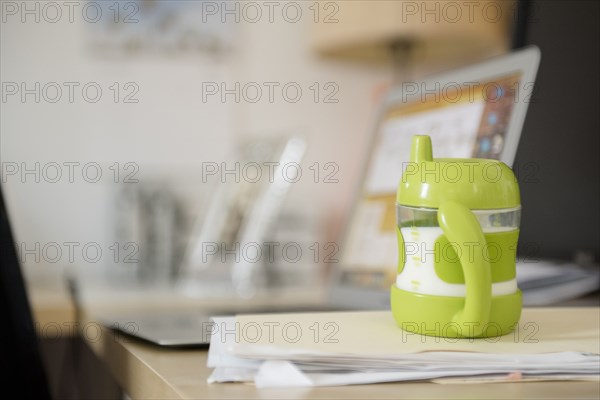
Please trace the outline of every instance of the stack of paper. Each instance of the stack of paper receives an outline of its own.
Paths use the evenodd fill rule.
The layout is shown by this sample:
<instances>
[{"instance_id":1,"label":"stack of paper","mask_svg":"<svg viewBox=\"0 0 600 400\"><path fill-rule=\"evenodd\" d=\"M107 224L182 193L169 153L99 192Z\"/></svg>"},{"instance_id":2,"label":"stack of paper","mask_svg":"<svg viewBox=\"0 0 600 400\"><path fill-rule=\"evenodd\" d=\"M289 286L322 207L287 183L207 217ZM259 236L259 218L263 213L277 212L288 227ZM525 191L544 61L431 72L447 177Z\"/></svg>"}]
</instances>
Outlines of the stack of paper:
<instances>
[{"instance_id":1,"label":"stack of paper","mask_svg":"<svg viewBox=\"0 0 600 400\"><path fill-rule=\"evenodd\" d=\"M600 314L597 308L561 309L526 309L514 333L501 337L482 339L452 339L423 336L406 332L398 328L389 312L365 312L243 315L235 317L213 318L214 324L210 326L211 341L207 366L215 369L208 382L253 382L259 387L304 386L326 386L414 380L436 380L447 382L449 377L466 377L472 381L571 379L598 380L600 375Z\"/></svg>"}]
</instances>

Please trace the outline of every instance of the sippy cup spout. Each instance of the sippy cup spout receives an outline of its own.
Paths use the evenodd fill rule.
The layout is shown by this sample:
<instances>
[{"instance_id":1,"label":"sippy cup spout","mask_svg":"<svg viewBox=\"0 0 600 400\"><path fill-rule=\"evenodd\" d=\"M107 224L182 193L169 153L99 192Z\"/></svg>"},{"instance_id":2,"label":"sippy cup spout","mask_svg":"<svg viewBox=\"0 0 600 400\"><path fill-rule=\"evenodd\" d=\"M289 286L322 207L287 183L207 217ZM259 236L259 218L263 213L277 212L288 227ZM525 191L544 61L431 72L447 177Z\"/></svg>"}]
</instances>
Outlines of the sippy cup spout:
<instances>
[{"instance_id":1,"label":"sippy cup spout","mask_svg":"<svg viewBox=\"0 0 600 400\"><path fill-rule=\"evenodd\" d=\"M414 135L412 141L410 158L411 162L433 161L432 149L432 145L431 138L426 135Z\"/></svg>"}]
</instances>

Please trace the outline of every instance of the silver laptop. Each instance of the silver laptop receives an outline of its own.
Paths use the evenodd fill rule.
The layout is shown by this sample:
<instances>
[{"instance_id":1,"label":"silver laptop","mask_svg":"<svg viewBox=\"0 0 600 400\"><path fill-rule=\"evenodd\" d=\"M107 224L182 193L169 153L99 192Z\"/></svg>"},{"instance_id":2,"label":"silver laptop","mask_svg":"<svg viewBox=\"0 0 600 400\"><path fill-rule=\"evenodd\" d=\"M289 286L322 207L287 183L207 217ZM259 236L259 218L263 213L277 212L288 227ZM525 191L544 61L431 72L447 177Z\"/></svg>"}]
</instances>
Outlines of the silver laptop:
<instances>
[{"instance_id":1,"label":"silver laptop","mask_svg":"<svg viewBox=\"0 0 600 400\"><path fill-rule=\"evenodd\" d=\"M405 82L390 91L382 105L374 125L369 157L343 241L341 262L336 265L327 303L315 308L323 310L342 309L377 309L389 307L389 288L395 279L397 256L394 209L396 188L401 176L403 162L408 161L411 136L418 134L431 135L436 151L436 157L478 157L499 159L512 167L540 59L540 51L534 46L510 54L441 75L430 77L418 82ZM126 333L160 345L173 346L207 345L210 334L210 310L196 312L136 314L103 318L106 324ZM305 306L295 309L309 311Z\"/></svg>"}]
</instances>

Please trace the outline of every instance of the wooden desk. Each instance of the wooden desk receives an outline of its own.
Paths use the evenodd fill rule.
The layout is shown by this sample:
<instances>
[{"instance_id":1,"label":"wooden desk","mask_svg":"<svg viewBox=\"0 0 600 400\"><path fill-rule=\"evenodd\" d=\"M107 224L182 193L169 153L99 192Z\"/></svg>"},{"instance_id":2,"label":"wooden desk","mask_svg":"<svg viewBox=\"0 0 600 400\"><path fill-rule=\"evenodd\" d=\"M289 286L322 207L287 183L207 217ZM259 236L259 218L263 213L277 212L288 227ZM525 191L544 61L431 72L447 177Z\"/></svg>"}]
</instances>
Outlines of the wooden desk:
<instances>
[{"instance_id":1,"label":"wooden desk","mask_svg":"<svg viewBox=\"0 0 600 400\"><path fill-rule=\"evenodd\" d=\"M70 328L76 320L76 312L75 307L71 299L65 282L59 279L55 279L50 281L40 281L28 284L27 290L31 309L36 326L36 330L40 336L49 338L73 336L74 330Z\"/></svg>"},{"instance_id":2,"label":"wooden desk","mask_svg":"<svg viewBox=\"0 0 600 400\"><path fill-rule=\"evenodd\" d=\"M237 399L241 398L256 399L284 398L289 399L306 398L383 399L399 398L448 399L460 398L473 399L520 399L524 398L595 399L600 398L600 384L596 382L539 382L484 384L468 384L396 383L339 387L311 388L259 389L249 384L207 384L207 378L212 371L206 367L207 350L178 350L162 348L114 333L110 330L103 329L101 337L87 341L97 356L103 360L124 391L134 399L159 398L198 399Z\"/></svg>"},{"instance_id":3,"label":"wooden desk","mask_svg":"<svg viewBox=\"0 0 600 400\"><path fill-rule=\"evenodd\" d=\"M97 357L101 360L124 391L134 399L163 398L197 399L268 398L336 398L359 399L416 398L439 399L459 398L472 399L500 398L507 399L534 398L583 398L600 399L600 384L596 382L539 382L494 384L444 385L429 383L397 383L325 388L259 389L247 384L218 384L208 385L206 381L211 371L206 366L207 350L178 350L162 348L117 334L92 322L97 329L91 329L83 338ZM81 321L76 321L76 314L65 287L29 285L30 300L38 325L78 323L80 327L94 320L90 313L96 315L116 306L93 298L94 307L85 304ZM584 304L598 305L598 293L588 296L591 300ZM150 303L152 309L165 304L162 298ZM115 302L119 309L124 310L123 302ZM130 301L130 306L140 302ZM577 303L568 305L581 305Z\"/></svg>"}]
</instances>

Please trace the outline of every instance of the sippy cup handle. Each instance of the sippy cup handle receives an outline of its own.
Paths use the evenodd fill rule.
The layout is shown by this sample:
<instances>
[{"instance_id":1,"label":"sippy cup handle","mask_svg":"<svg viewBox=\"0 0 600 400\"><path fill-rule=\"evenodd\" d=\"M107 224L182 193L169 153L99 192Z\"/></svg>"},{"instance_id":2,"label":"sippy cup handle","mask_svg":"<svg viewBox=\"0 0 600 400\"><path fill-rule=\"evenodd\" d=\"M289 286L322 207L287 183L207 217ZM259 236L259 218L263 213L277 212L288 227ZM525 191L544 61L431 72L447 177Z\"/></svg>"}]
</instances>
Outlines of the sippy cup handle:
<instances>
[{"instance_id":1,"label":"sippy cup handle","mask_svg":"<svg viewBox=\"0 0 600 400\"><path fill-rule=\"evenodd\" d=\"M438 209L438 222L448 240L459 248L459 258L464 274L466 290L464 308L453 317L453 322L457 323L461 330L469 329L474 336L479 336L489 321L491 305L491 267L488 260L483 257L483 249L486 242L480 225L474 214L462 204L454 202L444 202Z\"/></svg>"}]
</instances>

